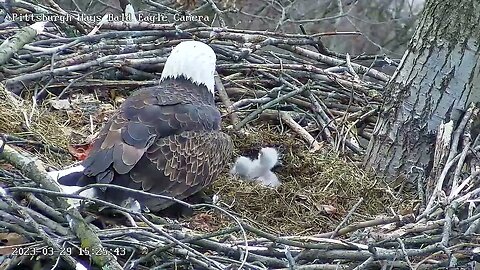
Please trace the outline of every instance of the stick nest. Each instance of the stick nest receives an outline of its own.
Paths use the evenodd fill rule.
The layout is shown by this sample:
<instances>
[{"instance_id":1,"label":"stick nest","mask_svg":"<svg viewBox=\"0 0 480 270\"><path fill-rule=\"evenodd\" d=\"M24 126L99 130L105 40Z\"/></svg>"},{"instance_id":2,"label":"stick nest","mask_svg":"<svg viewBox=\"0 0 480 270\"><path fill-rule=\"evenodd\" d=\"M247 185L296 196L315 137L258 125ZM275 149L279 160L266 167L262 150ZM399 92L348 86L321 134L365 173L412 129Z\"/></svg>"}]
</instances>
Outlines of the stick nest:
<instances>
[{"instance_id":1,"label":"stick nest","mask_svg":"<svg viewBox=\"0 0 480 270\"><path fill-rule=\"evenodd\" d=\"M9 268L21 263L32 269L45 265L74 269L77 262L86 265L93 259L96 269L150 269L154 268L205 269L375 269L405 268L428 269L471 263L477 241L474 237L480 215L466 208L466 202L472 195L469 174L446 173L452 168L473 168L471 148L466 144L455 144L455 150L441 145L436 150L435 177L419 185L418 192L407 184L393 185L366 173L358 165L372 136L384 88L390 77L374 67L379 59L389 63L389 58L377 55L344 55L329 51L322 43L322 39L343 33L290 34L212 27L201 21L164 24L108 22L100 26L72 20L69 24L47 25L44 35L38 35L25 24L3 23L0 39L7 49L0 51L0 60L4 81L0 89L0 128L7 145L1 154L0 181L7 194L0 193L0 238L5 245L0 248L0 265ZM217 54L217 103L223 114L224 130L232 136L236 145L235 154L254 156L261 147L273 146L280 150L282 165L275 170L283 184L277 189L265 188L233 178L226 171L208 190L208 194L221 196L217 205L192 205L195 216L172 222L156 215L136 213L97 199L95 205L105 205L131 214L136 227L116 215L108 215L91 208L83 209L83 217L76 216L62 201L66 195L54 191L53 184L37 160L42 159L47 166L58 167L72 163L79 148L73 144L88 143L121 102L135 89L156 84L167 56L173 46L186 39L207 41ZM19 247L53 248L56 255L37 254L35 258L13 252ZM26 12L45 13L49 10L28 1L9 3L13 11L20 8ZM220 18L222 13L212 0L186 15L209 11ZM141 11L173 14L177 11L152 1L145 1L152 7ZM87 256L85 247L101 247L104 253ZM65 12L51 0L46 2L57 15ZM443 198L454 189L448 204ZM454 134L459 143L463 129ZM465 155L455 160L450 159L461 153ZM109 259L116 254L118 262ZM89 221L89 226L77 226ZM344 36L360 34L349 32Z\"/></svg>"}]
</instances>

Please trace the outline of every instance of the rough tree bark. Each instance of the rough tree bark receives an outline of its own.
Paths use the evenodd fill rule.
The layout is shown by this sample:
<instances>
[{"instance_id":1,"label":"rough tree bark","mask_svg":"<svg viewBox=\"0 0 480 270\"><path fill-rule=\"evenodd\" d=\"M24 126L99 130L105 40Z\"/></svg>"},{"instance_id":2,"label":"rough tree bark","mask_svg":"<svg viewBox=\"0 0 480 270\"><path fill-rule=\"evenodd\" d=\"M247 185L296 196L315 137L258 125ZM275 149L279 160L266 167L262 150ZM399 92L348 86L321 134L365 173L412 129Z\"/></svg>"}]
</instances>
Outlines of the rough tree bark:
<instances>
[{"instance_id":1,"label":"rough tree bark","mask_svg":"<svg viewBox=\"0 0 480 270\"><path fill-rule=\"evenodd\" d=\"M367 151L365 165L373 169L379 174L392 179L402 176L411 181L417 182L417 177L428 176L431 169L436 131L441 123L453 120L456 126L459 119L470 103L480 101L480 46L480 0L445 1L441 0L427 0L425 7L415 33L398 69L385 89L385 102Z\"/></svg>"}]
</instances>

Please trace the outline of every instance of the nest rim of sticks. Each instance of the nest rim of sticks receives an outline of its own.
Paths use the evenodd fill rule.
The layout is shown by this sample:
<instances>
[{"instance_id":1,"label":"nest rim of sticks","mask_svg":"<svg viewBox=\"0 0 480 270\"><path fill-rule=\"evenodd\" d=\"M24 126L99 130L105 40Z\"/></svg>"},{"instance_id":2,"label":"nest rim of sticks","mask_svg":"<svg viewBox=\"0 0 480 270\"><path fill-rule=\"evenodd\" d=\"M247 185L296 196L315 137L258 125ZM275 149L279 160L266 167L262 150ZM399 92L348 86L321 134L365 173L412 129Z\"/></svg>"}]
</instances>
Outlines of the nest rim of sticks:
<instances>
[{"instance_id":1,"label":"nest rim of sticks","mask_svg":"<svg viewBox=\"0 0 480 270\"><path fill-rule=\"evenodd\" d=\"M10 221L0 221L0 225L26 237L28 242L60 250L65 242L80 251L87 240L98 246L128 248L134 252L120 259L127 269L147 269L156 261L158 267L180 266L213 269L243 266L249 269L282 268L364 269L385 266L404 268L428 269L451 264L450 256L455 257L458 264L467 262L474 253L459 246L466 243L460 234L451 233L452 216L443 215L444 206L436 203L422 220L406 211L403 215L393 211L376 217L362 216L363 222L353 217L365 199L355 201L343 209L344 217L329 230L310 235L284 235L258 228L221 207L210 205L209 211L219 211L235 225L220 230L201 234L180 224L153 225L161 222L155 216L130 213L141 221L139 228L119 227L93 230L100 242L78 236L79 226L71 226L72 220L65 220L65 213L52 207L56 202L44 194L64 196L39 185L44 177L44 169L38 167L32 154L39 155L48 164L62 165L66 160L52 158L55 147L64 156L69 143L65 138L70 131L47 132L53 123L72 120L60 109L52 109L58 117L56 122L42 122L41 106L33 105L18 98L24 87L37 89L23 100L36 100L33 104L67 95L72 98L70 90L83 91L90 89L134 88L154 84L170 47L185 39L194 38L209 42L218 55L217 86L221 108L233 134L248 125L254 129L260 120L272 121L279 130L289 129L303 143L296 142L296 146L303 145L302 151L310 155L329 155L321 149L329 148L353 161L359 158L366 146L358 138L369 141L381 99L381 92L389 76L357 61L375 59L380 56L356 56L329 54L319 49L321 35L285 34L209 27L204 25L157 25L141 23L106 23L90 34L72 38L46 38L40 35L34 43L35 33L25 30L23 37L30 45L17 52L15 60L4 66L6 89L17 96L2 98L1 106L13 97L20 103L9 110L19 109L19 119L5 118L5 123L32 123L25 126L17 124L9 125L3 132L16 134L6 141L16 140L30 146L35 142L42 141L44 149L37 152L37 147L27 148L31 153L7 145L2 158L19 169L2 168L2 179L10 179L14 186L7 188L8 194L3 194L0 210ZM81 118L77 123L97 127L108 115L110 108L97 108L98 114L69 116ZM474 215L457 223L471 232L479 219ZM59 255L70 266L83 258L77 253ZM253 133L253 139L238 147L237 151L248 151L249 144L266 141ZM237 188L230 180L221 178L214 189ZM461 243L449 250L450 257L443 253L450 237ZM19 202L9 195L20 191L27 200ZM394 192L385 185L385 189L394 198L407 193ZM55 62L40 59L58 52ZM8 258L10 264L19 261L23 256ZM86 140L88 132L83 130L78 140ZM236 182L243 189L256 188ZM25 164L33 165L33 172L25 169ZM113 98L110 90L102 99ZM15 236L2 231L2 238ZM84 104L71 102L72 108ZM110 248L105 258L116 251ZM333 161L344 162L341 158L333 157ZM38 213L35 208L41 209L48 214ZM354 174L352 178L366 178ZM102 264L101 256L95 263ZM116 100L109 105L116 107Z\"/></svg>"}]
</instances>

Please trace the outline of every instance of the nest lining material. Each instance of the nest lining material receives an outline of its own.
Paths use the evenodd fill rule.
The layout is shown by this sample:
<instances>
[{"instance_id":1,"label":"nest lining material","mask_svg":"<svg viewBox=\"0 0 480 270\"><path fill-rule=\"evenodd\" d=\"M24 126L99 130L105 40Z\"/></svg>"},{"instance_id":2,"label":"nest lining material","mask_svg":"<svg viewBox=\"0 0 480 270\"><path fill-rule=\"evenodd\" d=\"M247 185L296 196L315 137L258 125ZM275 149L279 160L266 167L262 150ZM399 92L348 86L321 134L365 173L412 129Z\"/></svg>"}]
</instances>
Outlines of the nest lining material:
<instances>
[{"instance_id":1,"label":"nest lining material","mask_svg":"<svg viewBox=\"0 0 480 270\"><path fill-rule=\"evenodd\" d=\"M275 189L262 187L257 184L243 182L229 175L227 167L222 176L209 188L209 194L218 194L224 203L231 206L233 211L269 230L285 234L308 232L316 233L333 229L360 197L364 197L364 202L357 212L360 216L371 216L384 212L386 208L398 204L397 200L392 200L382 183L368 175L361 169L336 155L326 147L321 152L311 153L303 141L290 132L279 133L279 127L270 123L251 127L248 132L241 133L227 128L224 130L230 134L235 144L234 157L241 155L253 156L261 147L270 146L277 148L281 153L281 166L276 168L275 172L282 182L282 186ZM94 114L93 123L97 130L113 111L111 105L99 102L92 102L91 98L82 98L84 104L80 103L79 107L97 104L97 110L90 109L88 115L82 110L54 110L49 105L34 106L30 104L14 105L11 94L0 91L0 122L1 132L40 141L46 145L65 148L70 144L85 141L88 133L85 129L90 126L89 116ZM66 156L48 151L48 147L43 150L32 148L47 164L59 167L69 165L73 162ZM23 131L22 125L25 121L24 115L32 115L29 133ZM219 223L228 222L222 218L218 218ZM211 230L219 226L211 224Z\"/></svg>"},{"instance_id":2,"label":"nest lining material","mask_svg":"<svg viewBox=\"0 0 480 270\"><path fill-rule=\"evenodd\" d=\"M281 152L281 166L276 168L275 172L283 184L275 189L263 187L255 183L242 181L225 173L213 185L209 192L219 195L224 204L231 206L233 211L271 231L287 234L307 232L312 233L318 233L334 229L337 224L362 196L364 201L356 212L358 214L353 221L362 219L384 213L388 208L401 206L402 200L392 198L385 184L344 159L336 156L333 152L325 148L320 152L310 153L304 142L299 140L291 133L280 134L275 126L265 125L250 130L248 135L231 134L235 144L236 151L235 155L254 155L262 146L276 146Z\"/></svg>"}]
</instances>

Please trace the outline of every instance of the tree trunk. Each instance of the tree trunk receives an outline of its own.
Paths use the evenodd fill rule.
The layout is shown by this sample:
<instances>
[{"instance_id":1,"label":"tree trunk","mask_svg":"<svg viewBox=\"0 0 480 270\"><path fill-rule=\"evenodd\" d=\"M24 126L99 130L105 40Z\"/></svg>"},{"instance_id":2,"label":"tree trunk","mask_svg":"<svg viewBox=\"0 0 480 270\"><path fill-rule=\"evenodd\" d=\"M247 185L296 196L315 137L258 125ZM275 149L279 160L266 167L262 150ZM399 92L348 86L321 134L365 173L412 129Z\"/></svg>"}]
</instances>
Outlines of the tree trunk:
<instances>
[{"instance_id":1,"label":"tree trunk","mask_svg":"<svg viewBox=\"0 0 480 270\"><path fill-rule=\"evenodd\" d=\"M441 0L428 0L414 35L399 67L386 87L384 105L368 148L364 165L393 180L400 176L404 176L409 180L416 182L421 175L428 176L432 166L434 149L435 135L440 124L452 120L456 126L460 118L470 103L480 101L480 63L479 59L480 29L480 0L445 1Z\"/></svg>"}]
</instances>

